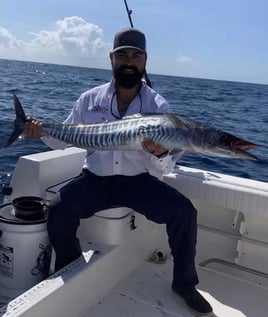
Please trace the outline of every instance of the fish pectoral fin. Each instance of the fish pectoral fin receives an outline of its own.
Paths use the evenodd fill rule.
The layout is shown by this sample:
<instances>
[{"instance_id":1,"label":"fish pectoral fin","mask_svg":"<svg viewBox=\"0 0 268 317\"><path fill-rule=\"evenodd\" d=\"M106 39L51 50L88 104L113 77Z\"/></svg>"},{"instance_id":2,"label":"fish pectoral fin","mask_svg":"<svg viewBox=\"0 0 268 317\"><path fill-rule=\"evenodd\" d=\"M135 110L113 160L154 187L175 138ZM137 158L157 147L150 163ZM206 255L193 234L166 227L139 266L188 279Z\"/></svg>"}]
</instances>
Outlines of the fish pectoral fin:
<instances>
[{"instance_id":1,"label":"fish pectoral fin","mask_svg":"<svg viewBox=\"0 0 268 317\"><path fill-rule=\"evenodd\" d=\"M169 155L175 156L176 155L182 154L184 151L184 150L179 148L175 148L176 149L172 149L170 152L169 150Z\"/></svg>"},{"instance_id":2,"label":"fish pectoral fin","mask_svg":"<svg viewBox=\"0 0 268 317\"><path fill-rule=\"evenodd\" d=\"M170 151L169 152L169 156L170 156L172 161L175 162L177 161L184 155L185 151L186 150L181 149L177 148L179 149L173 149Z\"/></svg>"},{"instance_id":3,"label":"fish pectoral fin","mask_svg":"<svg viewBox=\"0 0 268 317\"><path fill-rule=\"evenodd\" d=\"M173 124L176 128L184 130L188 130L190 129L188 125L180 119L177 115L170 113L166 113L166 115L168 118Z\"/></svg>"}]
</instances>

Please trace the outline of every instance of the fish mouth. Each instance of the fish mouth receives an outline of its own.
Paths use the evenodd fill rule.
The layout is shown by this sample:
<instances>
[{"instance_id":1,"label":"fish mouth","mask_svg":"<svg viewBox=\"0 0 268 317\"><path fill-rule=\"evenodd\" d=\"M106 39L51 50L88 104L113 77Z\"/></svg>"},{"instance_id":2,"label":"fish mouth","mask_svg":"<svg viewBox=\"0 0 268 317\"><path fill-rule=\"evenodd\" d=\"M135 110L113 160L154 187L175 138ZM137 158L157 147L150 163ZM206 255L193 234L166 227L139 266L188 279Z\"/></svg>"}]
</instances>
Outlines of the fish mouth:
<instances>
[{"instance_id":1,"label":"fish mouth","mask_svg":"<svg viewBox=\"0 0 268 317\"><path fill-rule=\"evenodd\" d=\"M236 149L235 151L234 149L235 154L238 158L245 159L253 160L257 161L260 159L254 155L251 153L250 153L245 150L240 149Z\"/></svg>"},{"instance_id":2,"label":"fish mouth","mask_svg":"<svg viewBox=\"0 0 268 317\"><path fill-rule=\"evenodd\" d=\"M222 133L219 140L220 142L220 144L224 145L230 148L230 150L242 150L244 151L254 149L258 147L259 145L256 144L245 140L241 138L235 136L231 134L226 133Z\"/></svg>"},{"instance_id":3,"label":"fish mouth","mask_svg":"<svg viewBox=\"0 0 268 317\"><path fill-rule=\"evenodd\" d=\"M240 138L228 133L222 132L220 135L219 142L220 146L221 146L226 149L229 154L233 153L233 157L235 157L243 159L258 160L258 158L254 155L248 152L247 151L247 150L251 150L257 148L259 145L256 144Z\"/></svg>"}]
</instances>

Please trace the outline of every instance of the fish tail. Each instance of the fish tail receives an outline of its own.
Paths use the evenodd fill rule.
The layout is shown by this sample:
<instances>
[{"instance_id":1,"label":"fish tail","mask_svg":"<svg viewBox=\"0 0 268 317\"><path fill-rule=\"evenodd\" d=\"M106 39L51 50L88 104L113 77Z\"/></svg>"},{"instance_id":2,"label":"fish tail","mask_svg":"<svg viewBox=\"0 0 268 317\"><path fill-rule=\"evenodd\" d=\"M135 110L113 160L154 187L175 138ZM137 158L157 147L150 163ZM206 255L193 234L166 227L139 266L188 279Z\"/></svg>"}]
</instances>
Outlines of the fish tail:
<instances>
[{"instance_id":1,"label":"fish tail","mask_svg":"<svg viewBox=\"0 0 268 317\"><path fill-rule=\"evenodd\" d=\"M11 145L22 133L24 129L25 125L27 121L25 113L21 104L17 96L14 93L13 98L13 102L15 110L16 115L16 119L14 121L14 128L12 133L8 139L4 144L3 147L7 147Z\"/></svg>"}]
</instances>

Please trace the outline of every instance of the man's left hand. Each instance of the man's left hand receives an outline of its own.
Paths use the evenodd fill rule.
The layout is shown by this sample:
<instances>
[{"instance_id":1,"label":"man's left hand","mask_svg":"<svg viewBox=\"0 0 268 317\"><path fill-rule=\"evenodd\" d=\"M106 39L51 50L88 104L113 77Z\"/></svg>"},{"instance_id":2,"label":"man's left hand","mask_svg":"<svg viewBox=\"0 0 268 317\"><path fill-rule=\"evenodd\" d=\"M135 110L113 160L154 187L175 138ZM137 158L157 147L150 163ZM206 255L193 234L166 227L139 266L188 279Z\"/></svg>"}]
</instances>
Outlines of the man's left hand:
<instances>
[{"instance_id":1,"label":"man's left hand","mask_svg":"<svg viewBox=\"0 0 268 317\"><path fill-rule=\"evenodd\" d=\"M162 147L150 139L147 139L142 142L142 146L145 151L157 157L161 157L164 154L168 152L168 150Z\"/></svg>"}]
</instances>

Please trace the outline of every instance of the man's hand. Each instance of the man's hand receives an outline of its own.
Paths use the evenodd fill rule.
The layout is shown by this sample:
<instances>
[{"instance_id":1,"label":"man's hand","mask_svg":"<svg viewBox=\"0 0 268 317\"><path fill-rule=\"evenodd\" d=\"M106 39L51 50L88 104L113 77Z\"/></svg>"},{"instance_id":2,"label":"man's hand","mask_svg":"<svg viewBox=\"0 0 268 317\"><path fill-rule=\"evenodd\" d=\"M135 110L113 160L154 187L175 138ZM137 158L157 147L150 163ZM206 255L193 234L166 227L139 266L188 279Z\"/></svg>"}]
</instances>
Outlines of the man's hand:
<instances>
[{"instance_id":1,"label":"man's hand","mask_svg":"<svg viewBox=\"0 0 268 317\"><path fill-rule=\"evenodd\" d=\"M164 154L168 153L168 150L155 143L155 142L150 139L147 139L142 142L142 146L145 151L148 152L157 157L161 157Z\"/></svg>"},{"instance_id":2,"label":"man's hand","mask_svg":"<svg viewBox=\"0 0 268 317\"><path fill-rule=\"evenodd\" d=\"M24 133L27 137L35 139L38 139L43 135L42 130L42 124L38 119L31 117L27 117L27 121L24 129Z\"/></svg>"}]
</instances>

